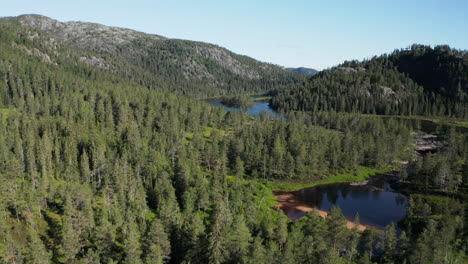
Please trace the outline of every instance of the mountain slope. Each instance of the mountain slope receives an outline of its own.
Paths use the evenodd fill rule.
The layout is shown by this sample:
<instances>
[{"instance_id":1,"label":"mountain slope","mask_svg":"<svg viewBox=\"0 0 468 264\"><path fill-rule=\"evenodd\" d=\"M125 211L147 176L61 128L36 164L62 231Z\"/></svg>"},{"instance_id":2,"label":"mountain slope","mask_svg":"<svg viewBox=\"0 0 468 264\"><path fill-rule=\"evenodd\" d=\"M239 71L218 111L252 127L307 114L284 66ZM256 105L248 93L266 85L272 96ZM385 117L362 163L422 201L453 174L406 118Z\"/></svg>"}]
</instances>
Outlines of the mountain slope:
<instances>
[{"instance_id":1,"label":"mountain slope","mask_svg":"<svg viewBox=\"0 0 468 264\"><path fill-rule=\"evenodd\" d=\"M142 85L164 89L195 97L201 97L231 94L246 93L250 94L266 92L272 90L280 90L303 80L302 76L290 72L278 66L260 62L246 56L238 55L215 45L199 42L171 39L127 29L111 27L92 23L76 22L61 22L47 17L36 15L22 15L24 16L5 18L1 20L49 33L55 38L73 47L89 53L81 58L83 62L106 69L130 80L138 80Z\"/></svg>"},{"instance_id":2,"label":"mountain slope","mask_svg":"<svg viewBox=\"0 0 468 264\"><path fill-rule=\"evenodd\" d=\"M314 111L333 111L356 112L372 114L387 114L441 116L450 116L464 118L468 117L468 53L453 49L446 46L438 46L434 48L420 45L413 45L410 49L398 50L388 55L384 55L360 62L356 61L346 62L316 75L304 85L290 90L281 91L272 100L272 106L283 111L297 110Z\"/></svg>"}]
</instances>

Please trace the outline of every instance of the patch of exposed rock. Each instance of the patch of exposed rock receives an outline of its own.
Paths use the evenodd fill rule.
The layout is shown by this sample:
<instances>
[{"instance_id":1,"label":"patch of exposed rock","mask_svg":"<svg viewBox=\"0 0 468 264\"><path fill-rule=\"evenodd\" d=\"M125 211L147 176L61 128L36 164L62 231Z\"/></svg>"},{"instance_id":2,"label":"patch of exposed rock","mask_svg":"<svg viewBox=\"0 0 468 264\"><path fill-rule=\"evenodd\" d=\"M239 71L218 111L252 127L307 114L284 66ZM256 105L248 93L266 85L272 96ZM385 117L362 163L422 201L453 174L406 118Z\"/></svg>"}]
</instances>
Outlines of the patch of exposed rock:
<instances>
[{"instance_id":1,"label":"patch of exposed rock","mask_svg":"<svg viewBox=\"0 0 468 264\"><path fill-rule=\"evenodd\" d=\"M383 96L386 97L394 96L395 94L395 92L389 87L381 86L378 88L382 89Z\"/></svg>"},{"instance_id":2,"label":"patch of exposed rock","mask_svg":"<svg viewBox=\"0 0 468 264\"><path fill-rule=\"evenodd\" d=\"M371 95L370 91L366 88L362 88L360 91L361 94L366 96L367 97L371 97Z\"/></svg>"},{"instance_id":3,"label":"patch of exposed rock","mask_svg":"<svg viewBox=\"0 0 468 264\"><path fill-rule=\"evenodd\" d=\"M366 186L369 182L369 180L364 180L360 182L351 182L350 185L353 186Z\"/></svg>"},{"instance_id":4,"label":"patch of exposed rock","mask_svg":"<svg viewBox=\"0 0 468 264\"><path fill-rule=\"evenodd\" d=\"M183 74L185 78L190 79L194 78L200 80L200 81L204 80L208 80L209 81L214 82L218 85L220 85L216 80L215 76L209 73L206 67L206 66L199 64L196 60L190 59L191 60L187 60L183 66Z\"/></svg>"},{"instance_id":5,"label":"patch of exposed rock","mask_svg":"<svg viewBox=\"0 0 468 264\"><path fill-rule=\"evenodd\" d=\"M50 64L52 63L52 61L49 55L43 52L36 48L33 48L31 49L23 45L19 45L19 48L25 52L26 54L38 57L44 62Z\"/></svg>"},{"instance_id":6,"label":"patch of exposed rock","mask_svg":"<svg viewBox=\"0 0 468 264\"><path fill-rule=\"evenodd\" d=\"M108 69L109 67L103 58L98 58L94 56L90 57L87 57L83 56L79 58L80 61L92 66L104 69Z\"/></svg>"},{"instance_id":7,"label":"patch of exposed rock","mask_svg":"<svg viewBox=\"0 0 468 264\"><path fill-rule=\"evenodd\" d=\"M220 48L214 47L201 46L197 46L195 49L197 53L206 58L213 60L219 64L219 65L237 75L251 79L259 79L260 75L256 72L243 66L240 62L231 56L227 51Z\"/></svg>"},{"instance_id":8,"label":"patch of exposed rock","mask_svg":"<svg viewBox=\"0 0 468 264\"><path fill-rule=\"evenodd\" d=\"M366 69L362 67L352 68L354 67L337 67L337 70L339 70L345 73L349 73L352 74L350 73L366 72Z\"/></svg>"}]
</instances>

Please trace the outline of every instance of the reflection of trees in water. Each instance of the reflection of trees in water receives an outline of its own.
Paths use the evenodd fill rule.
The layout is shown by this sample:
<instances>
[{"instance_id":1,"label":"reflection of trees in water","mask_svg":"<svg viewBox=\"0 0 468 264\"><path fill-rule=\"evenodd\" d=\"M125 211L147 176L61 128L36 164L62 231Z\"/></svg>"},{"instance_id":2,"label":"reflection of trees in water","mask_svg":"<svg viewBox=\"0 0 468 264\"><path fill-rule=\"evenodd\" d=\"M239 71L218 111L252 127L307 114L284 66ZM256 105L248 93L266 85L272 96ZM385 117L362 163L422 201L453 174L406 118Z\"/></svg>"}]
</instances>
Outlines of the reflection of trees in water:
<instances>
[{"instance_id":1,"label":"reflection of trees in water","mask_svg":"<svg viewBox=\"0 0 468 264\"><path fill-rule=\"evenodd\" d=\"M327 200L332 204L336 204L337 201L339 197L339 193L337 192L342 188L340 188L341 186L337 184L338 185L330 185L326 186L325 191L325 192L327 195Z\"/></svg>"},{"instance_id":2,"label":"reflection of trees in water","mask_svg":"<svg viewBox=\"0 0 468 264\"><path fill-rule=\"evenodd\" d=\"M377 176L373 178L371 186L381 189L384 189L386 184L389 184L386 181L385 176L381 177L377 177ZM370 188L369 185L368 187Z\"/></svg>"},{"instance_id":3,"label":"reflection of trees in water","mask_svg":"<svg viewBox=\"0 0 468 264\"><path fill-rule=\"evenodd\" d=\"M374 200L378 200L381 194L381 190L377 189L372 189L374 190L370 191L372 194L372 199Z\"/></svg>"},{"instance_id":4,"label":"reflection of trees in water","mask_svg":"<svg viewBox=\"0 0 468 264\"><path fill-rule=\"evenodd\" d=\"M313 206L311 207L316 207L320 208L322 203L323 198L323 194L321 190L316 188L317 187L311 187L313 188L309 188L301 190L299 194L299 198L303 203Z\"/></svg>"},{"instance_id":5,"label":"reflection of trees in water","mask_svg":"<svg viewBox=\"0 0 468 264\"><path fill-rule=\"evenodd\" d=\"M346 198L348 194L351 190L350 186L351 187L349 184L345 184L347 185L341 187L340 189L341 191L341 197L342 195L343 199L347 199Z\"/></svg>"},{"instance_id":6,"label":"reflection of trees in water","mask_svg":"<svg viewBox=\"0 0 468 264\"><path fill-rule=\"evenodd\" d=\"M355 186L355 188L352 188L350 195L354 200L367 200L371 197L368 197L371 195L370 188L369 186Z\"/></svg>"},{"instance_id":7,"label":"reflection of trees in water","mask_svg":"<svg viewBox=\"0 0 468 264\"><path fill-rule=\"evenodd\" d=\"M398 206L405 205L407 200L406 197L400 194L399 193L396 197L395 195L395 202Z\"/></svg>"},{"instance_id":8,"label":"reflection of trees in water","mask_svg":"<svg viewBox=\"0 0 468 264\"><path fill-rule=\"evenodd\" d=\"M379 188L372 182L372 184L361 186L353 186L349 184L335 184L321 185L306 189L301 190L298 194L300 199L304 204L324 210L329 211L332 206L341 206L345 217L352 221L356 213L359 213L363 223L379 227L383 227L391 221L398 222L404 215L403 207L407 204L406 196L398 193L389 192ZM380 181L377 185L387 184L384 180L381 184ZM294 215L294 212L289 213Z\"/></svg>"},{"instance_id":9,"label":"reflection of trees in water","mask_svg":"<svg viewBox=\"0 0 468 264\"><path fill-rule=\"evenodd\" d=\"M299 193L300 200L305 203L309 205L321 208L324 201L324 198L330 205L337 204L341 196L344 200L348 199L353 200L359 200L378 199L381 191L373 189L369 186L352 186L348 184L328 184L326 185L322 185L310 188L304 189Z\"/></svg>"}]
</instances>

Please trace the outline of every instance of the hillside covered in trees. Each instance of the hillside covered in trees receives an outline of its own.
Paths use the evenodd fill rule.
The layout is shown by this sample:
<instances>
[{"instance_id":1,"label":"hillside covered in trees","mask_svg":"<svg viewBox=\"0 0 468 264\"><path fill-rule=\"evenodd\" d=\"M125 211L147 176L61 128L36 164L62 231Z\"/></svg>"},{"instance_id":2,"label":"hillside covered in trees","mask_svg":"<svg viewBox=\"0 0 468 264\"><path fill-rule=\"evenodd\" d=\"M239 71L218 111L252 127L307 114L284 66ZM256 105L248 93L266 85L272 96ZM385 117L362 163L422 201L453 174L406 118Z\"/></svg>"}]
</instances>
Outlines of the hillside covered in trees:
<instances>
[{"instance_id":1,"label":"hillside covered in trees","mask_svg":"<svg viewBox=\"0 0 468 264\"><path fill-rule=\"evenodd\" d=\"M272 100L272 106L283 111L301 110L308 111L326 111L353 112L370 114L440 116L446 116L460 118L468 118L468 52L452 49L447 46L437 46L433 48L422 45L414 45L407 49L397 50L392 53L362 61L349 61L313 76L308 82L297 88L280 91Z\"/></svg>"},{"instance_id":2,"label":"hillside covered in trees","mask_svg":"<svg viewBox=\"0 0 468 264\"><path fill-rule=\"evenodd\" d=\"M137 74L140 64L109 55L103 63L91 50L79 49L66 40L57 39L47 31L35 30L10 21L0 21L0 194L0 263L372 263L457 263L464 257L466 246L466 220L463 199L468 181L468 152L467 135L453 131L443 152L436 153L415 165L414 173L407 174L405 184L422 192L442 194L442 198L412 197L406 221L401 226L401 233L393 223L384 230L369 229L363 232L346 228L346 219L336 207L326 219L313 212L297 221L291 221L280 211L274 209L270 185L273 180L309 180L328 179L341 172L356 175L363 169L388 168L395 165L394 161L411 158L414 127L398 119L330 112L296 112L284 117L261 115L255 118L236 112L231 112L170 92L199 91L206 95L214 92L215 86L201 86L187 78L186 87L170 78L183 73L176 67L173 75L150 77ZM253 87L257 82L243 79L237 84L253 92L267 87ZM295 75L286 75L273 84L290 84ZM237 79L226 73L224 81L235 83ZM184 50L174 49L174 56L184 54ZM238 88L221 92L236 94ZM421 86L404 82L415 89ZM167 42L168 47L179 44Z\"/></svg>"},{"instance_id":3,"label":"hillside covered in trees","mask_svg":"<svg viewBox=\"0 0 468 264\"><path fill-rule=\"evenodd\" d=\"M159 90L168 90L180 94L198 98L203 98L228 94L258 94L273 90L280 90L302 81L303 77L299 74L294 73L275 65L260 62L246 56L242 56L215 45L199 42L165 38L161 36L148 34L132 30L82 22L62 22L46 17L38 15L24 15L19 17L1 18L5 22L25 26L30 28L27 33L34 39L37 30L47 32L51 35L48 45L52 45L58 41L64 42L81 53L79 60L85 63L118 75L130 81ZM51 53L44 53L51 58Z\"/></svg>"}]
</instances>

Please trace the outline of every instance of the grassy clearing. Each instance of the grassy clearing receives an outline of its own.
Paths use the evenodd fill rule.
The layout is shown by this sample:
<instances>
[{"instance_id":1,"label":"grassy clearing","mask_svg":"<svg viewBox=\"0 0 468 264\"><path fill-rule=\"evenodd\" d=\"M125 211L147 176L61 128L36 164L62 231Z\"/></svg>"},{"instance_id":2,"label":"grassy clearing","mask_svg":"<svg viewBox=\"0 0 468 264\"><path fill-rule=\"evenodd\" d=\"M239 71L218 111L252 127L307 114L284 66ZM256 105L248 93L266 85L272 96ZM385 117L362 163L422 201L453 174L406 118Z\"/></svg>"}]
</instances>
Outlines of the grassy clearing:
<instances>
[{"instance_id":1,"label":"grassy clearing","mask_svg":"<svg viewBox=\"0 0 468 264\"><path fill-rule=\"evenodd\" d=\"M365 116L384 117L398 118L403 119L416 120L420 120L429 121L439 125L455 126L458 127L468 128L468 121L462 121L454 119L446 118L431 117L421 116L408 116L388 115L380 115L364 114Z\"/></svg>"},{"instance_id":2,"label":"grassy clearing","mask_svg":"<svg viewBox=\"0 0 468 264\"><path fill-rule=\"evenodd\" d=\"M271 96L261 96L263 97L259 97L253 98L253 101L262 101L269 100L273 97Z\"/></svg>"},{"instance_id":3,"label":"grassy clearing","mask_svg":"<svg viewBox=\"0 0 468 264\"><path fill-rule=\"evenodd\" d=\"M376 169L365 167L360 167L353 171L331 175L323 179L317 181L311 182L304 182L294 183L286 181L276 181L268 183L268 187L272 190L296 190L311 187L322 184L338 183L343 182L359 182L364 180L371 176L378 174L385 173L390 171L394 168L389 167L382 169Z\"/></svg>"},{"instance_id":4,"label":"grassy clearing","mask_svg":"<svg viewBox=\"0 0 468 264\"><path fill-rule=\"evenodd\" d=\"M209 127L203 127L204 131L203 129L202 135L203 139L207 142L212 142L212 138L211 137L213 133L214 132L218 133L221 136L225 136L231 134L232 134L233 131L229 130L223 130L215 128ZM185 139L186 143L190 142L193 138L194 137L194 133L192 132L187 132L185 135Z\"/></svg>"},{"instance_id":5,"label":"grassy clearing","mask_svg":"<svg viewBox=\"0 0 468 264\"><path fill-rule=\"evenodd\" d=\"M427 203L433 205L440 205L444 206L451 202L451 200L449 197L439 196L424 194L411 194L410 197L415 199L419 199L418 198L423 200Z\"/></svg>"}]
</instances>

